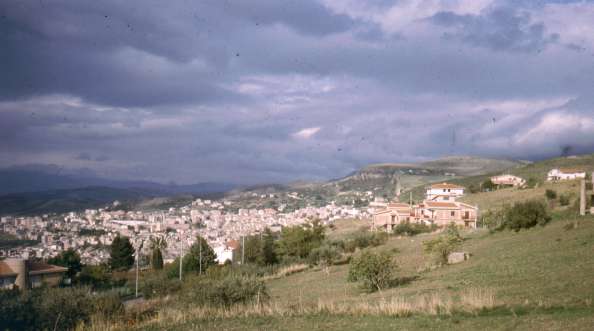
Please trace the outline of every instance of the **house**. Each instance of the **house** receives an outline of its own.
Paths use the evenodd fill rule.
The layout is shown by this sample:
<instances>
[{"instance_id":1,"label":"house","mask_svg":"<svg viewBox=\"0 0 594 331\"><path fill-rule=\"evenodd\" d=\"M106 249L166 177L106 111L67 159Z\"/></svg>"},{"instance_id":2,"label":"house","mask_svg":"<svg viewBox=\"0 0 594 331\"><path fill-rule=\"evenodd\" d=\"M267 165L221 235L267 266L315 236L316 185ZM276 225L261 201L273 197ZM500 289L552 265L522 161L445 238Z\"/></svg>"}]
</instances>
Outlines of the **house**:
<instances>
[{"instance_id":1,"label":"house","mask_svg":"<svg viewBox=\"0 0 594 331\"><path fill-rule=\"evenodd\" d=\"M378 211L373 214L372 221L372 228L376 230L381 229L391 232L393 227L405 221L410 221L412 213L412 206L408 204L404 203L399 203L393 202L388 204L385 208Z\"/></svg>"},{"instance_id":2,"label":"house","mask_svg":"<svg viewBox=\"0 0 594 331\"><path fill-rule=\"evenodd\" d=\"M464 187L444 182L444 183L433 184L426 188L426 192L425 199L428 201L455 201L455 199L464 195Z\"/></svg>"},{"instance_id":3,"label":"house","mask_svg":"<svg viewBox=\"0 0 594 331\"><path fill-rule=\"evenodd\" d=\"M426 200L419 204L415 209L414 218L427 224L434 224L440 226L445 226L451 223L465 227L476 228L477 224L478 211L478 207L473 206L465 203L453 201L452 202L442 201L428 201Z\"/></svg>"},{"instance_id":4,"label":"house","mask_svg":"<svg viewBox=\"0 0 594 331\"><path fill-rule=\"evenodd\" d=\"M526 182L523 178L509 174L503 174L505 175L494 176L490 178L491 182L496 185L501 186L509 186L518 187L523 186Z\"/></svg>"},{"instance_id":5,"label":"house","mask_svg":"<svg viewBox=\"0 0 594 331\"><path fill-rule=\"evenodd\" d=\"M0 262L0 289L9 289L15 286L22 290L39 287L45 284L51 286L55 286L59 285L68 269L63 267L48 264L41 262L36 262L18 258L8 258Z\"/></svg>"},{"instance_id":6,"label":"house","mask_svg":"<svg viewBox=\"0 0 594 331\"><path fill-rule=\"evenodd\" d=\"M390 203L385 209L374 212L372 220L372 228L375 230L381 229L389 232L397 225L403 222L434 224L438 226L445 226L451 223L465 227L476 228L478 215L478 207L464 203L455 201L438 201L426 200L417 205L410 205L403 203Z\"/></svg>"},{"instance_id":7,"label":"house","mask_svg":"<svg viewBox=\"0 0 594 331\"><path fill-rule=\"evenodd\" d=\"M235 259L235 253L240 249L240 243L236 240L230 240L222 245L215 247L214 250L216 257L217 262L220 264L224 264L228 261L233 263Z\"/></svg>"},{"instance_id":8,"label":"house","mask_svg":"<svg viewBox=\"0 0 594 331\"><path fill-rule=\"evenodd\" d=\"M547 175L547 181L570 180L581 178L586 178L586 173L583 169L571 168L554 168L549 171Z\"/></svg>"}]
</instances>

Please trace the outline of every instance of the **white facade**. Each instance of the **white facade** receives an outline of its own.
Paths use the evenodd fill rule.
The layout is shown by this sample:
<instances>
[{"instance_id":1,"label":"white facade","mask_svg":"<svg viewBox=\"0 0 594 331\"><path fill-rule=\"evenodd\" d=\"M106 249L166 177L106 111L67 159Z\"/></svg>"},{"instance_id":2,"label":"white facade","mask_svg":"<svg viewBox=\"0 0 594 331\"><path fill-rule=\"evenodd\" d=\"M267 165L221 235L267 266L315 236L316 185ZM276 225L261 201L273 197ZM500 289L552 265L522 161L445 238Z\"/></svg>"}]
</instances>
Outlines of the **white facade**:
<instances>
[{"instance_id":1,"label":"white facade","mask_svg":"<svg viewBox=\"0 0 594 331\"><path fill-rule=\"evenodd\" d=\"M547 175L547 180L549 181L564 180L571 180L579 178L585 178L586 176L586 172L584 171L572 169L561 169L563 168L557 168L550 170Z\"/></svg>"},{"instance_id":2,"label":"white facade","mask_svg":"<svg viewBox=\"0 0 594 331\"><path fill-rule=\"evenodd\" d=\"M229 247L225 245L220 245L222 246L218 246L213 249L215 253L217 262L220 264L224 264L227 261L233 262L233 250Z\"/></svg>"},{"instance_id":3,"label":"white facade","mask_svg":"<svg viewBox=\"0 0 594 331\"><path fill-rule=\"evenodd\" d=\"M463 187L447 183L442 183L438 184L434 184L426 188L426 200L431 201L455 201L455 199L464 195L464 189Z\"/></svg>"}]
</instances>

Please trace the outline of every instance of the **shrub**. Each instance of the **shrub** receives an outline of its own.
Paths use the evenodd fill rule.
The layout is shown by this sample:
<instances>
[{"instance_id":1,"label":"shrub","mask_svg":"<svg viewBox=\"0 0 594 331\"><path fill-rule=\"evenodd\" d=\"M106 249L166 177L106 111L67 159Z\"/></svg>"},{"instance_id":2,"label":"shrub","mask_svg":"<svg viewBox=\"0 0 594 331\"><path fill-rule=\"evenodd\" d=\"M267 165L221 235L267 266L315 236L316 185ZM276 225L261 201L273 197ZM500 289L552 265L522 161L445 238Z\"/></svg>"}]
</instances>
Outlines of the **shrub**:
<instances>
[{"instance_id":1,"label":"shrub","mask_svg":"<svg viewBox=\"0 0 594 331\"><path fill-rule=\"evenodd\" d=\"M514 204L514 206L507 210L505 219L502 228L507 228L518 232L521 229L527 229L535 226L539 224L543 226L551 220L551 218L548 213L544 204L537 201L528 201Z\"/></svg>"},{"instance_id":2,"label":"shrub","mask_svg":"<svg viewBox=\"0 0 594 331\"><path fill-rule=\"evenodd\" d=\"M384 232L377 232L373 233L367 231L356 234L353 238L347 240L344 244L344 250L351 253L355 251L357 248L362 249L369 247L375 247L384 244L388 238L388 234Z\"/></svg>"},{"instance_id":3,"label":"shrub","mask_svg":"<svg viewBox=\"0 0 594 331\"><path fill-rule=\"evenodd\" d=\"M435 262L441 265L447 264L449 254L453 252L461 243L463 240L454 224L451 224L447 226L442 235L435 239L423 242L425 252L434 256Z\"/></svg>"},{"instance_id":4,"label":"shrub","mask_svg":"<svg viewBox=\"0 0 594 331\"><path fill-rule=\"evenodd\" d=\"M269 296L264 282L253 278L231 276L218 280L211 279L204 277L196 277L190 281L186 281L182 289L181 299L185 303L191 305L228 307L237 304L262 303L268 300Z\"/></svg>"},{"instance_id":5,"label":"shrub","mask_svg":"<svg viewBox=\"0 0 594 331\"><path fill-rule=\"evenodd\" d=\"M388 287L393 277L396 267L389 253L385 252L380 253L376 253L369 250L364 250L359 254L352 258L349 266L348 281L355 282L361 282L362 287L369 291L380 291Z\"/></svg>"},{"instance_id":6,"label":"shrub","mask_svg":"<svg viewBox=\"0 0 594 331\"><path fill-rule=\"evenodd\" d=\"M141 285L141 291L146 298L164 297L165 296L176 293L180 290L181 286L181 282L177 279L172 279L164 275L157 275L157 276L145 278Z\"/></svg>"},{"instance_id":7,"label":"shrub","mask_svg":"<svg viewBox=\"0 0 594 331\"><path fill-rule=\"evenodd\" d=\"M494 191L497 187L489 178L482 183L482 187L483 191Z\"/></svg>"},{"instance_id":8,"label":"shrub","mask_svg":"<svg viewBox=\"0 0 594 331\"><path fill-rule=\"evenodd\" d=\"M326 268L332 265L340 258L341 254L338 248L334 246L328 244L324 244L324 245L312 250L308 258L309 265L319 265Z\"/></svg>"},{"instance_id":9,"label":"shrub","mask_svg":"<svg viewBox=\"0 0 594 331\"><path fill-rule=\"evenodd\" d=\"M559 198L559 202L561 206L568 206L570 203L570 199L568 195L564 194L561 194Z\"/></svg>"},{"instance_id":10,"label":"shrub","mask_svg":"<svg viewBox=\"0 0 594 331\"><path fill-rule=\"evenodd\" d=\"M285 228L284 227L281 233L281 237L278 243L278 254L282 256L283 262L289 261L295 259L303 259L308 257L312 249L319 247L322 243L325 237L323 225L317 221L308 226L296 226Z\"/></svg>"},{"instance_id":11,"label":"shrub","mask_svg":"<svg viewBox=\"0 0 594 331\"><path fill-rule=\"evenodd\" d=\"M557 194L556 191L549 189L548 188L545 192L545 195L548 200L553 200L557 198Z\"/></svg>"},{"instance_id":12,"label":"shrub","mask_svg":"<svg viewBox=\"0 0 594 331\"><path fill-rule=\"evenodd\" d=\"M436 229L436 225L429 226L423 223L411 223L407 221L399 224L393 229L393 233L397 235L401 235L414 236L421 233L431 232Z\"/></svg>"}]
</instances>

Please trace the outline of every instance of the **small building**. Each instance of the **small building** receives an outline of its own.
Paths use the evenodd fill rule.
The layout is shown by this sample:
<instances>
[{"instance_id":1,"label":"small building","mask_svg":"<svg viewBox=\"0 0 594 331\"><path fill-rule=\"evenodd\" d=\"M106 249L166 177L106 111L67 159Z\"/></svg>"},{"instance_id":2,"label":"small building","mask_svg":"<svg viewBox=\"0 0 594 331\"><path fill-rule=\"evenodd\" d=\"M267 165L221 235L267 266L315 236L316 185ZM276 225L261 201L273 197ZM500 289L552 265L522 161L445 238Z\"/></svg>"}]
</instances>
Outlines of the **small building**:
<instances>
[{"instance_id":1,"label":"small building","mask_svg":"<svg viewBox=\"0 0 594 331\"><path fill-rule=\"evenodd\" d=\"M426 188L426 192L425 199L429 201L455 201L459 197L464 196L464 187L444 182L444 183L433 184Z\"/></svg>"},{"instance_id":2,"label":"small building","mask_svg":"<svg viewBox=\"0 0 594 331\"><path fill-rule=\"evenodd\" d=\"M228 240L225 244L215 247L214 250L216 257L217 262L220 264L224 264L228 261L230 262L234 262L236 253L240 247L240 243L236 240Z\"/></svg>"},{"instance_id":3,"label":"small building","mask_svg":"<svg viewBox=\"0 0 594 331\"><path fill-rule=\"evenodd\" d=\"M9 289L15 286L22 290L39 287L45 284L49 286L55 286L59 285L68 269L63 267L48 264L41 262L36 262L18 258L8 258L0 262L0 289Z\"/></svg>"},{"instance_id":4,"label":"small building","mask_svg":"<svg viewBox=\"0 0 594 331\"><path fill-rule=\"evenodd\" d=\"M586 178L586 173L583 169L573 168L554 168L549 171L547 175L547 181L570 180L581 178Z\"/></svg>"},{"instance_id":5,"label":"small building","mask_svg":"<svg viewBox=\"0 0 594 331\"><path fill-rule=\"evenodd\" d=\"M526 182L523 178L509 174L502 174L504 175L494 176L490 178L490 179L493 184L500 186L508 186L519 187L523 186Z\"/></svg>"}]
</instances>

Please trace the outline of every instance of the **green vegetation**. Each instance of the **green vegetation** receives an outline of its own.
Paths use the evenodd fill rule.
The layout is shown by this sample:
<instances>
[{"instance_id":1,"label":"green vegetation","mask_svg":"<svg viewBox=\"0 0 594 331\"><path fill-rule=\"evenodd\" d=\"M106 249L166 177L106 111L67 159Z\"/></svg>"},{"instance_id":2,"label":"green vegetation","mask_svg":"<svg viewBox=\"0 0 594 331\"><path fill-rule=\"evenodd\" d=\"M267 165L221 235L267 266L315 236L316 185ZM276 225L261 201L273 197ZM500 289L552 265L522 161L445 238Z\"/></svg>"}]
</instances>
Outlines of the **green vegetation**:
<instances>
[{"instance_id":1,"label":"green vegetation","mask_svg":"<svg viewBox=\"0 0 594 331\"><path fill-rule=\"evenodd\" d=\"M280 239L277 244L277 251L282 260L287 261L303 259L307 258L312 250L320 246L325 238L324 232L324 228L320 223L316 221L307 226L298 226L283 228Z\"/></svg>"},{"instance_id":2,"label":"green vegetation","mask_svg":"<svg viewBox=\"0 0 594 331\"><path fill-rule=\"evenodd\" d=\"M158 270L163 269L163 261L162 250L167 247L167 243L164 238L160 237L151 237L150 242L150 247L152 251L151 254L151 265L153 269Z\"/></svg>"},{"instance_id":3,"label":"green vegetation","mask_svg":"<svg viewBox=\"0 0 594 331\"><path fill-rule=\"evenodd\" d=\"M557 198L557 194L555 190L549 189L548 188L545 192L545 197L549 200L553 200Z\"/></svg>"},{"instance_id":4,"label":"green vegetation","mask_svg":"<svg viewBox=\"0 0 594 331\"><path fill-rule=\"evenodd\" d=\"M502 224L502 229L506 228L517 232L522 229L527 229L539 225L543 226L548 223L551 219L544 204L537 201L530 201L526 202L521 202L514 204L514 206L506 211L505 218Z\"/></svg>"},{"instance_id":5,"label":"green vegetation","mask_svg":"<svg viewBox=\"0 0 594 331\"><path fill-rule=\"evenodd\" d=\"M419 234L424 233L432 232L437 230L437 225L432 225L430 226L423 223L411 223L408 221L399 224L393 229L393 233L396 235L415 236Z\"/></svg>"},{"instance_id":6,"label":"green vegetation","mask_svg":"<svg viewBox=\"0 0 594 331\"><path fill-rule=\"evenodd\" d=\"M67 275L72 281L77 274L82 270L82 266L80 256L74 249L69 249L62 252L56 256L47 260L48 263L51 264L61 266L68 268Z\"/></svg>"},{"instance_id":7,"label":"green vegetation","mask_svg":"<svg viewBox=\"0 0 594 331\"><path fill-rule=\"evenodd\" d=\"M110 255L109 264L112 270L127 270L131 268L134 263L134 248L130 242L129 238L122 236L117 235L114 239L111 245L110 250Z\"/></svg>"},{"instance_id":8,"label":"green vegetation","mask_svg":"<svg viewBox=\"0 0 594 331\"><path fill-rule=\"evenodd\" d=\"M386 252L377 253L370 250L364 250L352 258L349 267L348 280L352 282L361 282L361 287L369 291L381 291L389 286L392 280L394 270L396 266L392 260L392 256L390 253Z\"/></svg>"},{"instance_id":9,"label":"green vegetation","mask_svg":"<svg viewBox=\"0 0 594 331\"><path fill-rule=\"evenodd\" d=\"M425 252L431 254L438 265L444 265L448 263L448 256L458 247L459 247L463 240L457 228L454 224L449 224L446 228L443 234L436 238L423 242Z\"/></svg>"}]
</instances>

